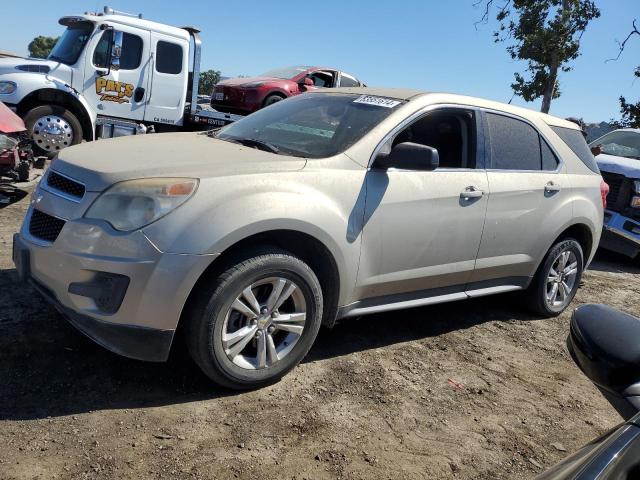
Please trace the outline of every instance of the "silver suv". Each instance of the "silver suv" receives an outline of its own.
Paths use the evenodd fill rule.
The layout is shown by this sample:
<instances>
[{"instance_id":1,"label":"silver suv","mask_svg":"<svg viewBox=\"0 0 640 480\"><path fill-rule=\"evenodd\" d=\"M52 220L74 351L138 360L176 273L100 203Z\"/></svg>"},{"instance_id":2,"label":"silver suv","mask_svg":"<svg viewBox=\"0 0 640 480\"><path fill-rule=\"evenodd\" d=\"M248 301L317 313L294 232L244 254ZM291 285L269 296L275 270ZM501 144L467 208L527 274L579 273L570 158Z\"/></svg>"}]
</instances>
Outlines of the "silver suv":
<instances>
[{"instance_id":1,"label":"silver suv","mask_svg":"<svg viewBox=\"0 0 640 480\"><path fill-rule=\"evenodd\" d=\"M600 173L576 124L524 109L468 97L412 91L352 88L309 93L280 102L214 132L149 135L83 144L62 151L40 183L19 234L14 237L14 260L19 274L51 300L78 329L111 351L136 359L166 361L177 328L184 328L189 350L199 366L214 381L231 388L250 388L275 382L304 358L322 325L332 326L338 319L518 290L540 316L556 316L569 305L599 241L603 216Z\"/></svg>"}]
</instances>

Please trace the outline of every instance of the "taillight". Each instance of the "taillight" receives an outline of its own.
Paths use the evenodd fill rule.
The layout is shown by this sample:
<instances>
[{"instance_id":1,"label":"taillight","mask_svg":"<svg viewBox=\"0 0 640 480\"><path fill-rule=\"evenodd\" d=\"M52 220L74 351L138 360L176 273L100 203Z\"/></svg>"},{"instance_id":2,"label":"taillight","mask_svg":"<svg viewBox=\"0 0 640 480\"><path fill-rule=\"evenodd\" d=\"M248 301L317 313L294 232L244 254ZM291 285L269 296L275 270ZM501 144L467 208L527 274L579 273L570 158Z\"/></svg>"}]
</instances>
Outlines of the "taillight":
<instances>
[{"instance_id":1,"label":"taillight","mask_svg":"<svg viewBox=\"0 0 640 480\"><path fill-rule=\"evenodd\" d=\"M601 180L600 186L600 190L603 208L604 209L606 209L607 205L607 197L609 193L610 189L609 185L603 180Z\"/></svg>"}]
</instances>

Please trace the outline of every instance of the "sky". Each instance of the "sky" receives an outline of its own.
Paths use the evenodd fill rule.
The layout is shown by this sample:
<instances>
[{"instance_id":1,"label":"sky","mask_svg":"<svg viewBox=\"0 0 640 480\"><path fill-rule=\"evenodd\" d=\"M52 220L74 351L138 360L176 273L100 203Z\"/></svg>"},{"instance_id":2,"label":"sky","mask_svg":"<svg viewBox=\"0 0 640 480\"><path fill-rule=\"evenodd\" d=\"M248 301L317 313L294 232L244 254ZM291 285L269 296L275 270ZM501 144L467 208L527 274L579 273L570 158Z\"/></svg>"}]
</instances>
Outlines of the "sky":
<instances>
[{"instance_id":1,"label":"sky","mask_svg":"<svg viewBox=\"0 0 640 480\"><path fill-rule=\"evenodd\" d=\"M321 2L244 0L240 1L214 2L192 0L164 1L139 0L135 1L108 0L114 9L143 14L144 18L177 26L192 25L200 27L203 41L202 68L220 70L224 76L255 75L276 67L292 65L319 65L338 68L354 75L370 86L402 87L458 93L507 102L512 98L511 85L516 71L524 71L524 65L510 59L503 44L495 44L491 35L497 25L493 17L488 24L473 25L482 17L483 8L473 6L474 0L325 0ZM636 102L640 96L640 79L634 82L633 69L640 64L640 37L632 38L619 61L607 61L618 54L618 44L630 31L633 18L640 18L640 0L595 0L603 15L590 24L582 39L582 56L572 64L573 70L560 76L562 97L553 101L550 113L561 117L576 116L592 123L619 117L619 95ZM27 44L37 35L58 36L64 29L56 22L60 16L101 10L107 0L67 0L63 2L23 0L19 2L7 2L2 10L0 34L0 50L27 55ZM516 97L512 103L539 110L539 102L527 103Z\"/></svg>"}]
</instances>

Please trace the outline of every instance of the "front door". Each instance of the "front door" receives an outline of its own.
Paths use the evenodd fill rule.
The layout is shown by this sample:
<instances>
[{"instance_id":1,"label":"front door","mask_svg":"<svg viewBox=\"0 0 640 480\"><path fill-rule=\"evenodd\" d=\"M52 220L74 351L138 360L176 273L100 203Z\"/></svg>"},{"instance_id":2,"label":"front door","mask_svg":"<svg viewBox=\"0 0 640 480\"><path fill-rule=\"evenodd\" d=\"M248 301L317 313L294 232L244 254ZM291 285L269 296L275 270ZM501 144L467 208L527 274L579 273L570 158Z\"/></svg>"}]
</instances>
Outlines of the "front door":
<instances>
[{"instance_id":1,"label":"front door","mask_svg":"<svg viewBox=\"0 0 640 480\"><path fill-rule=\"evenodd\" d=\"M147 98L150 58L150 32L118 24L112 28L98 31L91 40L86 56L83 94L90 104L95 105L98 115L134 120L143 120Z\"/></svg>"},{"instance_id":2,"label":"front door","mask_svg":"<svg viewBox=\"0 0 640 480\"><path fill-rule=\"evenodd\" d=\"M372 168L366 176L366 202L360 267L358 275L358 295L362 298L380 297L390 303L401 300L395 294L412 292L416 298L464 292L466 283L470 280L482 234L489 192L486 172L478 162L477 133L475 111L462 109L443 109L430 112L400 132L385 149L403 142L421 143L438 149L441 166L434 171L379 170Z\"/></svg>"}]
</instances>

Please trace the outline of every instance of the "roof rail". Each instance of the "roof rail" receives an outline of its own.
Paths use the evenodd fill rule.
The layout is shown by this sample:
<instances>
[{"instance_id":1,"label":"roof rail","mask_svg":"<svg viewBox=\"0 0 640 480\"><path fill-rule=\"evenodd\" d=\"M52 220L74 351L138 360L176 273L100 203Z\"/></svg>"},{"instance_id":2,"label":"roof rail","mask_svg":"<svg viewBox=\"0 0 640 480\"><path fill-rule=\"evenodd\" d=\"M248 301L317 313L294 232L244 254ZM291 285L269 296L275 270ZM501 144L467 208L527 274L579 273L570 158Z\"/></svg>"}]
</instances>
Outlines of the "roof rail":
<instances>
[{"instance_id":1,"label":"roof rail","mask_svg":"<svg viewBox=\"0 0 640 480\"><path fill-rule=\"evenodd\" d=\"M142 19L142 15L141 13L137 14L133 14L121 11L119 11L107 6L105 6L103 11L105 15L114 14L132 17Z\"/></svg>"}]
</instances>

